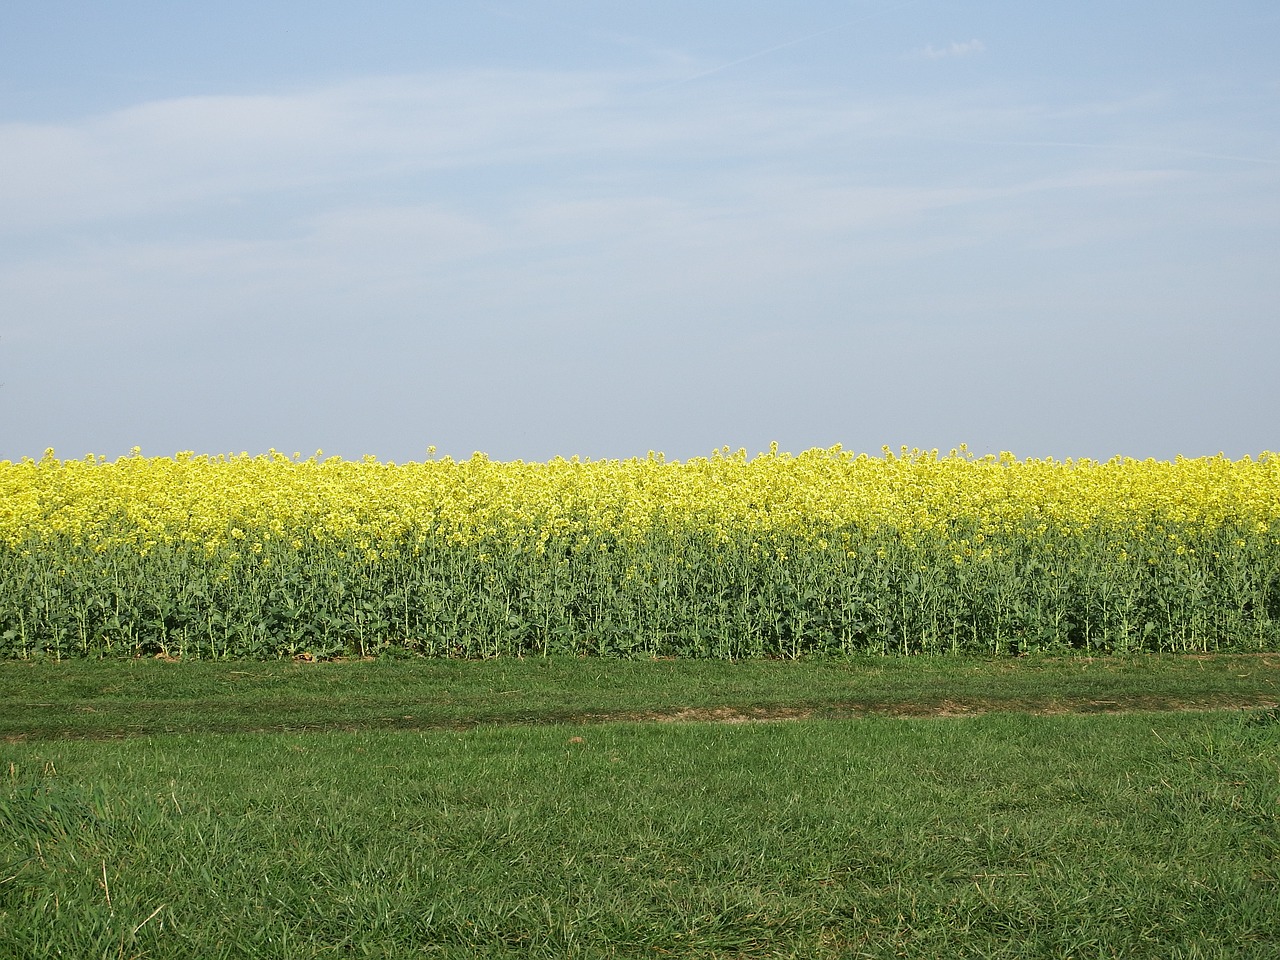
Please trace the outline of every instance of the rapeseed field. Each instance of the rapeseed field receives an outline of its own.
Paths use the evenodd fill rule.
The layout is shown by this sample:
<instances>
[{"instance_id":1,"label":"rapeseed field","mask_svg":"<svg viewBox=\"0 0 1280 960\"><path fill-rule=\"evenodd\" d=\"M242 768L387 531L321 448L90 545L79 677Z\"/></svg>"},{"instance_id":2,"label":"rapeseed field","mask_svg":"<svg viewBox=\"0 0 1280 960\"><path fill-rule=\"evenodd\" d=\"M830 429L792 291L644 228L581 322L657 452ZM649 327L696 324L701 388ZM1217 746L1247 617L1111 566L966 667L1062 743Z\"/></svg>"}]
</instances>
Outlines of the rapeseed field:
<instances>
[{"instance_id":1,"label":"rapeseed field","mask_svg":"<svg viewBox=\"0 0 1280 960\"><path fill-rule=\"evenodd\" d=\"M776 447L755 457L725 448L706 458L498 462L481 455L399 464L292 454L101 458L0 461L0 656L334 657L403 653L468 657L562 653L628 656L779 657L858 653L972 653L1274 650L1280 647L1280 456L1088 460L1020 460L1013 456L900 449L873 456L831 447L789 455Z\"/></svg>"}]
</instances>

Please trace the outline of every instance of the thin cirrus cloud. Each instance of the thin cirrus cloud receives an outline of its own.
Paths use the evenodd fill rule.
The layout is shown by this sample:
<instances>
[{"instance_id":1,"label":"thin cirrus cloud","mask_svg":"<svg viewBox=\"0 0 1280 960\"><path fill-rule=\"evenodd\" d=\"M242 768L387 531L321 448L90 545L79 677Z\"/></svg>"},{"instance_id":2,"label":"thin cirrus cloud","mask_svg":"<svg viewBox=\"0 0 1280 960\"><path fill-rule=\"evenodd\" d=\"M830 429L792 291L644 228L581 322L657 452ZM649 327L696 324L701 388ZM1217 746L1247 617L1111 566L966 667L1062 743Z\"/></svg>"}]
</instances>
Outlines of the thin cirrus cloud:
<instances>
[{"instance_id":1,"label":"thin cirrus cloud","mask_svg":"<svg viewBox=\"0 0 1280 960\"><path fill-rule=\"evenodd\" d=\"M857 166L892 163L901 181L932 161L912 148L910 138L1026 136L1052 117L1036 104L967 102L947 95L909 99L820 96L795 92L702 98L663 93L652 72L617 74L524 71L463 73L371 79L282 94L194 97L151 102L66 124L0 124L0 240L83 225L187 213L264 197L333 210L326 189L358 207L362 190L414 207L425 203L485 210L558 192L588 201L613 192L683 196L694 193L736 204L730 188L742 171L771 168L793 172L833 170L843 179L858 177ZM712 170L713 163L728 161L734 171ZM461 187L448 177L470 178Z\"/></svg>"},{"instance_id":2,"label":"thin cirrus cloud","mask_svg":"<svg viewBox=\"0 0 1280 960\"><path fill-rule=\"evenodd\" d=\"M787 317L787 323L833 323L849 303L874 303L880 317L977 313L1015 283L1005 262L1041 250L1087 250L1139 233L1151 214L1207 222L1190 208L1198 202L1220 211L1240 204L1198 191L1196 174L1125 151L1077 151L1066 138L1096 134L1100 118L1138 130L1151 104L1140 98L1076 105L948 92L902 96L735 86L665 90L661 70L620 71L463 71L366 79L256 95L191 97L154 101L68 123L0 125L0 242L12 252L0 269L0 293L26 331L216 325L227 317L271 318L289 312L390 324L416 314L518 326L603 329L601 316L620 324L717 322L716 317ZM1046 282L1063 291L1082 268L1065 259ZM1010 309L1026 309L1034 295L1013 290ZM931 276L926 287L894 278ZM1030 144L1011 156L1008 143Z\"/></svg>"},{"instance_id":3,"label":"thin cirrus cloud","mask_svg":"<svg viewBox=\"0 0 1280 960\"><path fill-rule=\"evenodd\" d=\"M82 291L86 302L119 300L119 317L129 314L131 282L171 313L185 300L209 304L244 290L259 302L345 284L366 301L413 289L510 312L523 293L538 294L551 312L590 290L646 290L635 302L654 303L654 289L712 297L769 286L777 290L848 262L879 263L1004 236L1042 235L1034 200L1072 193L1087 203L1120 191L1159 192L1172 173L1073 160L1049 153L1009 169L990 170L982 157L962 165L936 145L955 135L1001 137L1063 124L1061 107L956 97L868 98L783 90L749 96L666 94L655 71L624 72L476 71L359 80L285 93L160 100L66 124L0 126L0 240L17 249L26 236L79 237L73 252L17 255L0 275L4 291L35 307L47 291ZM1003 211L993 219L970 211Z\"/></svg>"},{"instance_id":4,"label":"thin cirrus cloud","mask_svg":"<svg viewBox=\"0 0 1280 960\"><path fill-rule=\"evenodd\" d=\"M597 75L475 72L436 76L377 78L283 94L190 97L149 102L68 124L0 124L0 207L7 230L148 213L243 192L277 191L374 179L410 172L533 160L581 150L589 126L582 119L609 94L612 78Z\"/></svg>"},{"instance_id":5,"label":"thin cirrus cloud","mask_svg":"<svg viewBox=\"0 0 1280 960\"><path fill-rule=\"evenodd\" d=\"M977 38L961 42L952 42L943 46L928 45L914 52L913 56L918 59L935 60L975 56L985 53L987 49L986 44Z\"/></svg>"}]
</instances>

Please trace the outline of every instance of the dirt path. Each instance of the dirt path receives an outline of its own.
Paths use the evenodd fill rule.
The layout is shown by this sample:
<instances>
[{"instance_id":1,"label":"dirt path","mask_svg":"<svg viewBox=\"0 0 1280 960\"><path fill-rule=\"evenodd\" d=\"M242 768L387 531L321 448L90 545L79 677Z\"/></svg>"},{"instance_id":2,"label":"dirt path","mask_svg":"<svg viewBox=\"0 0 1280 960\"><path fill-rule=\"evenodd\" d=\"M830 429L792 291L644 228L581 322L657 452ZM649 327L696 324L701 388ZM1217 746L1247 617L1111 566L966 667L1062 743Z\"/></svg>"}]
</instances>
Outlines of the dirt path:
<instances>
[{"instance_id":1,"label":"dirt path","mask_svg":"<svg viewBox=\"0 0 1280 960\"><path fill-rule=\"evenodd\" d=\"M556 722L581 722L740 723L779 722L812 719L853 719L870 716L885 716L915 718L963 718L998 712L1022 713L1031 715L1110 714L1148 712L1204 712L1255 709L1280 709L1280 703L1273 699L1233 698L1179 699L1155 696L1143 696L1118 699L1064 698L1041 701L980 700L976 699L873 703L854 702L826 705L820 708L779 706L738 708L729 706L693 708L665 711L584 714L577 717L557 717Z\"/></svg>"}]
</instances>

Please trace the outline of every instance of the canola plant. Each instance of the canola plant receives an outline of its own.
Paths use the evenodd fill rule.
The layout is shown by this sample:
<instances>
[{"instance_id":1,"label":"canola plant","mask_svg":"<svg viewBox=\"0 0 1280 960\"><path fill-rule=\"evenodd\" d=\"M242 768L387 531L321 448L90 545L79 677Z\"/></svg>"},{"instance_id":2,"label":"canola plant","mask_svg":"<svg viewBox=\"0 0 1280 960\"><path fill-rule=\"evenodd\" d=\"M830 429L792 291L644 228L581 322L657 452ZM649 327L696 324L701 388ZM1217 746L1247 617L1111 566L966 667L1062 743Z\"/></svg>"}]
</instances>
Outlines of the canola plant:
<instances>
[{"instance_id":1,"label":"canola plant","mask_svg":"<svg viewBox=\"0 0 1280 960\"><path fill-rule=\"evenodd\" d=\"M1154 460L1037 460L901 449L870 457L833 447L789 455L774 447L756 457L724 448L708 458L495 462L482 455L399 464L282 454L61 459L0 461L0 656L330 656L406 653L467 657L561 653L636 656L797 657L811 654L1280 650L1280 456Z\"/></svg>"}]
</instances>

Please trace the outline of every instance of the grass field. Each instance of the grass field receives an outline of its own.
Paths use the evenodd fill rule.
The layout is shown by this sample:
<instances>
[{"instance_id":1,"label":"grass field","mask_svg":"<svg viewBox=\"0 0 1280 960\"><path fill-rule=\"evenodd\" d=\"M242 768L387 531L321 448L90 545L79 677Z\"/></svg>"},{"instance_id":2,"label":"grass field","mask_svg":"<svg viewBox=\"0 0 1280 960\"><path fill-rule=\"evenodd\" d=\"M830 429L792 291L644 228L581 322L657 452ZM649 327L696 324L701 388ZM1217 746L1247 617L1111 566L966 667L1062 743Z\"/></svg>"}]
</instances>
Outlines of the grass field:
<instances>
[{"instance_id":1,"label":"grass field","mask_svg":"<svg viewBox=\"0 0 1280 960\"><path fill-rule=\"evenodd\" d=\"M0 672L0 957L263 958L380 957L1274 957L1280 923L1280 657L1013 659L903 658L740 663L590 660L394 661L328 663L8 662ZM781 722L706 722L787 717Z\"/></svg>"}]
</instances>

